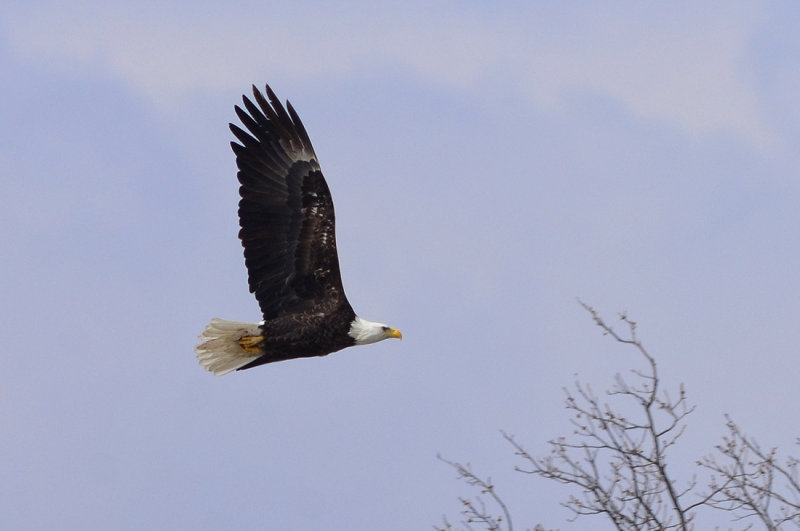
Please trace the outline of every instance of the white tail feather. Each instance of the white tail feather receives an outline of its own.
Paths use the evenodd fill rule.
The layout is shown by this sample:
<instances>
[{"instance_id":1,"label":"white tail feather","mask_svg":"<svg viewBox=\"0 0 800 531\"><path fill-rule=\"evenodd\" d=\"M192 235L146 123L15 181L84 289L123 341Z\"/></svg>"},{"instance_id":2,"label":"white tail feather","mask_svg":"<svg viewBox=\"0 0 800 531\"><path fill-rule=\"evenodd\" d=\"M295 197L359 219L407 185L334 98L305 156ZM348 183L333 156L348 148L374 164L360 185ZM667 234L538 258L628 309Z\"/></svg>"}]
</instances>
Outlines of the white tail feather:
<instances>
[{"instance_id":1,"label":"white tail feather","mask_svg":"<svg viewBox=\"0 0 800 531\"><path fill-rule=\"evenodd\" d=\"M201 341L195 348L199 363L207 370L216 375L224 375L243 366L260 357L260 355L253 356L242 349L238 342L243 336L257 336L262 334L258 324L245 322L229 321L214 317L199 337Z\"/></svg>"}]
</instances>

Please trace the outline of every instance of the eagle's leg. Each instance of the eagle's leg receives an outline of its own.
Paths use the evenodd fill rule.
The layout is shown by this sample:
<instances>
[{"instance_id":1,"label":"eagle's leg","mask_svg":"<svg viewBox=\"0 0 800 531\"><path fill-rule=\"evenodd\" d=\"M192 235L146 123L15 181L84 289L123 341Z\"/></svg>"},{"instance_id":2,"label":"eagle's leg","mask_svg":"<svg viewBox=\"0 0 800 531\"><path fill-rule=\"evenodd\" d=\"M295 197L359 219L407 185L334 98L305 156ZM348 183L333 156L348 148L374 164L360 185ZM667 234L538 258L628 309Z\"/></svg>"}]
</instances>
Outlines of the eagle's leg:
<instances>
[{"instance_id":1,"label":"eagle's leg","mask_svg":"<svg viewBox=\"0 0 800 531\"><path fill-rule=\"evenodd\" d=\"M264 335L259 335L257 336L245 336L239 339L238 343L244 352L250 355L254 355L261 354L262 352L258 345L264 340Z\"/></svg>"}]
</instances>

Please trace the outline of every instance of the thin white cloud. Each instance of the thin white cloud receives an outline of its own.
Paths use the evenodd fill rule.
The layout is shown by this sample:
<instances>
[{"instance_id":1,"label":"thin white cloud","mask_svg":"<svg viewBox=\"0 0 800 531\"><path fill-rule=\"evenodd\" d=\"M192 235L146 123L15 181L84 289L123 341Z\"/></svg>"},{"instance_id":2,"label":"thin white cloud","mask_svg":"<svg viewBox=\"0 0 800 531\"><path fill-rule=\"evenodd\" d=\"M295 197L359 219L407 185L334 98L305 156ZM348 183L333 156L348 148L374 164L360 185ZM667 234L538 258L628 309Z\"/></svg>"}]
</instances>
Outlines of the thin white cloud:
<instances>
[{"instance_id":1,"label":"thin white cloud","mask_svg":"<svg viewBox=\"0 0 800 531\"><path fill-rule=\"evenodd\" d=\"M557 107L570 90L589 90L610 97L641 118L665 121L699 137L717 130L729 130L762 147L771 141L769 128L764 124L747 63L749 42L760 17L752 9L730 7L725 11L699 7L687 10L591 7L569 13L540 11L487 13L450 9L409 7L395 11L345 9L316 5L312 15L275 10L242 14L236 9L204 14L201 10L169 13L160 6L132 8L96 4L77 8L58 5L30 9L7 23L5 30L18 55L52 68L99 67L126 81L157 103L166 105L181 95L195 91L241 88L242 79L262 79L267 72L271 78L344 76L375 64L404 66L430 82L454 86L473 85L494 75L510 76L524 95L537 105Z\"/></svg>"},{"instance_id":2,"label":"thin white cloud","mask_svg":"<svg viewBox=\"0 0 800 531\"><path fill-rule=\"evenodd\" d=\"M527 80L542 102L556 102L565 89L587 87L605 94L628 106L640 117L657 119L675 123L694 134L701 135L721 128L730 129L760 144L768 143L769 133L762 121L752 79L746 64L748 44L758 18L751 13L735 13L722 16L718 13L685 15L678 17L658 16L666 13L655 13L645 21L626 17L606 16L592 24L582 25L580 31L571 35L571 43L559 42L555 47L542 42L539 47L547 52L540 55L532 52L535 66Z\"/></svg>"}]
</instances>

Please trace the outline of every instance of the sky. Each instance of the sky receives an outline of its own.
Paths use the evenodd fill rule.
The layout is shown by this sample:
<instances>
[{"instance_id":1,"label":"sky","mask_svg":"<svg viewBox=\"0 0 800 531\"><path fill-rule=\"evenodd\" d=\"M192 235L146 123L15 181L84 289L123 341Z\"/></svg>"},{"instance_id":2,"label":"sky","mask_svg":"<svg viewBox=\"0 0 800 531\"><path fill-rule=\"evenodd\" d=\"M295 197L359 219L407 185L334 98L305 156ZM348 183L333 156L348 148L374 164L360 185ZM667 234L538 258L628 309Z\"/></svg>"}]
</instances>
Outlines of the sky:
<instances>
[{"instance_id":1,"label":"sky","mask_svg":"<svg viewBox=\"0 0 800 531\"><path fill-rule=\"evenodd\" d=\"M578 302L580 298L613 323L622 311L638 322L641 341L658 360L663 386L674 391L682 382L695 409L683 439L667 458L682 485L698 471L693 464L722 440L726 413L764 446L798 457L798 383L800 232L800 102L800 14L792 2L410 2L394 5L372 2L12 2L0 18L0 126L3 369L0 373L0 513L7 529L423 529L460 520L458 497L474 494L437 455L470 464L479 475L488 476L511 508L517 528L604 529L602 520L567 521L571 513L559 505L573 491L514 471L517 460L499 430L510 432L534 455L547 455L547 440L571 433L563 392L577 378L600 391L642 364L636 354L604 336ZM216 377L199 367L192 348L211 317L258 322L258 305L249 293L237 229L237 183L228 127L242 94L266 83L296 107L311 137L335 199L340 260L347 296L360 316L398 327L405 338ZM700 521L732 527L724 514Z\"/></svg>"}]
</instances>

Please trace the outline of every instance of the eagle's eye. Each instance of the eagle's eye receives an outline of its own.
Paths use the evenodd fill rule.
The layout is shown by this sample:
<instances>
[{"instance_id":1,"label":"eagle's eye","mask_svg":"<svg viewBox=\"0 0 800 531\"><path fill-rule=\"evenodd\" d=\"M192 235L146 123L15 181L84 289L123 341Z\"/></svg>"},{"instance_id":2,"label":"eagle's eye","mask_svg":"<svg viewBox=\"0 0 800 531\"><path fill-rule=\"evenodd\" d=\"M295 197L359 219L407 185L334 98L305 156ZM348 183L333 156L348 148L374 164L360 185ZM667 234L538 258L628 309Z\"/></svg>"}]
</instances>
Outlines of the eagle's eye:
<instances>
[{"instance_id":1,"label":"eagle's eye","mask_svg":"<svg viewBox=\"0 0 800 531\"><path fill-rule=\"evenodd\" d=\"M383 326L381 327L382 331L386 332L387 331L390 329L388 326Z\"/></svg>"}]
</instances>

